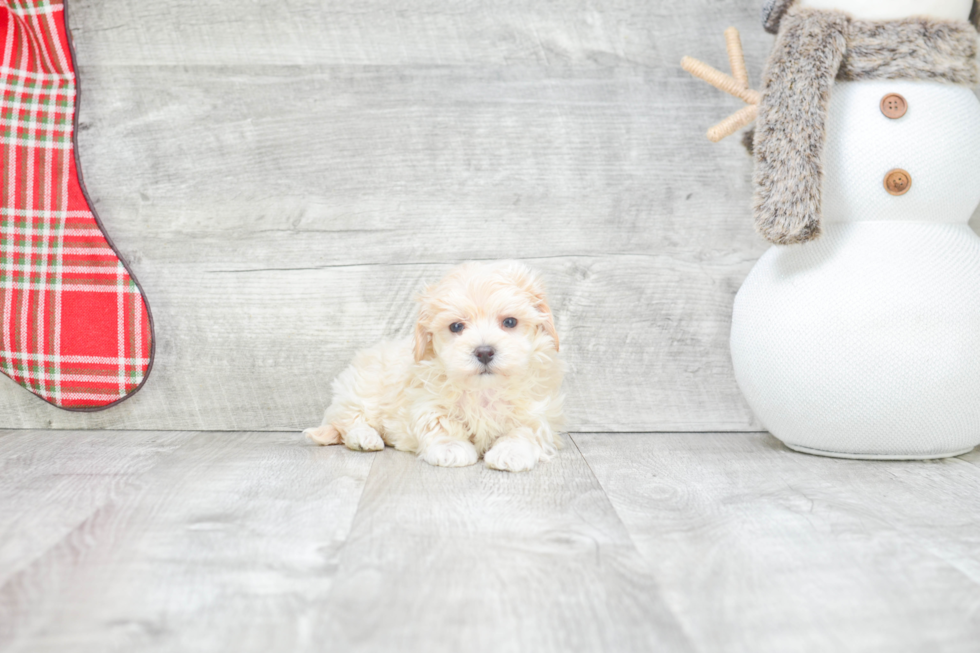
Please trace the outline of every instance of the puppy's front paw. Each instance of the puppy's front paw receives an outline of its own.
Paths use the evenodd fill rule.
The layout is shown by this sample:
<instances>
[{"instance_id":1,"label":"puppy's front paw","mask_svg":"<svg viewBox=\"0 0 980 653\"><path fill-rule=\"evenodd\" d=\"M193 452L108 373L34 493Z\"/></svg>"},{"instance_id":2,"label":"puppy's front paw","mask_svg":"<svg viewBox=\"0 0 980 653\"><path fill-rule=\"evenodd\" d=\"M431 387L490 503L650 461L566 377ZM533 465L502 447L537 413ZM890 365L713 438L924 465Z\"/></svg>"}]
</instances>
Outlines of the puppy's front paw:
<instances>
[{"instance_id":1,"label":"puppy's front paw","mask_svg":"<svg viewBox=\"0 0 980 653\"><path fill-rule=\"evenodd\" d=\"M366 423L358 422L347 433L344 437L344 442L347 447L356 451L378 451L384 449L385 444L378 431Z\"/></svg>"},{"instance_id":2,"label":"puppy's front paw","mask_svg":"<svg viewBox=\"0 0 980 653\"><path fill-rule=\"evenodd\" d=\"M342 440L339 431L331 425L324 425L318 427L308 428L303 431L303 435L316 444L325 445L329 445L340 444Z\"/></svg>"},{"instance_id":3,"label":"puppy's front paw","mask_svg":"<svg viewBox=\"0 0 980 653\"><path fill-rule=\"evenodd\" d=\"M514 472L528 471L534 467L540 458L540 447L536 444L520 438L507 437L497 441L484 456L485 464L492 469Z\"/></svg>"},{"instance_id":4,"label":"puppy's front paw","mask_svg":"<svg viewBox=\"0 0 980 653\"><path fill-rule=\"evenodd\" d=\"M475 464L479 460L479 455L473 444L467 441L448 440L434 443L430 445L421 453L421 457L431 465L447 467L461 467Z\"/></svg>"}]
</instances>

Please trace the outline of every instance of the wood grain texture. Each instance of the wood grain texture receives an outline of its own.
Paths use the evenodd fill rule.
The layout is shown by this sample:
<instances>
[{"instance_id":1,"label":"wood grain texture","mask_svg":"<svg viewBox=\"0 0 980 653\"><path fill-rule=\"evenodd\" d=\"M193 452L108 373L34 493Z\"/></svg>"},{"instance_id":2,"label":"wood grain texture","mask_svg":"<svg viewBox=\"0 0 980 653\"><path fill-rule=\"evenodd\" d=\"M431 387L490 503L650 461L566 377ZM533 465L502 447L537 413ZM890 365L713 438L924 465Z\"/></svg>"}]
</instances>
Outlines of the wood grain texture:
<instances>
[{"instance_id":1,"label":"wood grain texture","mask_svg":"<svg viewBox=\"0 0 980 653\"><path fill-rule=\"evenodd\" d=\"M980 508L980 468L975 466L977 450L962 459L920 462L845 461L793 453L767 434L581 435L573 437L663 589L669 604L700 651L975 651L980 632L980 533L975 525Z\"/></svg>"},{"instance_id":2,"label":"wood grain texture","mask_svg":"<svg viewBox=\"0 0 980 653\"><path fill-rule=\"evenodd\" d=\"M766 434L575 434L555 459L525 474L508 474L477 467L437 469L404 452L354 453L342 447L316 447L289 433L0 431L0 652L94 651L444 651L747 651L973 652L980 635L980 448L961 458L926 462L862 462L812 457L791 452Z\"/></svg>"},{"instance_id":3,"label":"wood grain texture","mask_svg":"<svg viewBox=\"0 0 980 653\"><path fill-rule=\"evenodd\" d=\"M656 584L648 574L628 534L577 449L566 440L566 446L555 459L524 475L493 471L481 465L459 469L435 468L403 453L387 449L378 456L343 552L330 599L319 608L326 617L317 623L316 638L344 651L683 651L692 649L674 617L665 607Z\"/></svg>"},{"instance_id":4,"label":"wood grain texture","mask_svg":"<svg viewBox=\"0 0 980 653\"><path fill-rule=\"evenodd\" d=\"M759 74L762 52L757 46L762 41L758 2L751 0L666 0L655 2L611 0L598 4L587 0L529 3L518 0L465 0L449 3L427 0L332 0L328 3L311 0L288 0L273 7L257 0L197 2L182 0L148 3L137 0L70 0L76 39L86 42L86 61L107 65L155 66L168 61L181 66L259 64L369 66L515 66L584 67L641 66L646 68L675 67L681 56L696 48L722 65L727 62L722 30L733 24L744 34L761 38L746 45L750 73Z\"/></svg>"},{"instance_id":5,"label":"wood grain texture","mask_svg":"<svg viewBox=\"0 0 980 653\"><path fill-rule=\"evenodd\" d=\"M703 131L740 105L679 70L680 56L689 53L722 68L727 60L722 30L734 24L741 32L750 74L756 80L773 38L760 30L756 0L646 2L641 0L529 2L293 0L275 6L253 1L131 0L70 0L82 90L79 147L87 184L104 223L146 290L155 319L158 355L150 380L137 396L103 414L62 413L0 377L0 425L18 428L297 430L318 422L329 395L329 381L361 347L411 330L412 295L455 263L468 259L521 258L545 272L568 362L569 427L574 431L759 430L734 381L727 346L733 295L766 244L753 233L750 216L751 161L734 138L713 146Z\"/></svg>"},{"instance_id":6,"label":"wood grain texture","mask_svg":"<svg viewBox=\"0 0 980 653\"><path fill-rule=\"evenodd\" d=\"M960 460L970 463L974 465L980 466L980 446L971 452L959 457Z\"/></svg>"},{"instance_id":7,"label":"wood grain texture","mask_svg":"<svg viewBox=\"0 0 980 653\"><path fill-rule=\"evenodd\" d=\"M717 100L676 72L629 65L604 67L310 66L83 66L82 153L86 179L108 230L126 255L149 296L158 332L158 356L152 376L140 394L107 414L63 414L7 383L0 396L11 426L196 429L297 429L316 423L329 398L329 380L347 364L356 349L411 330L412 295L455 263L467 259L521 258L544 270L571 368L568 403L572 429L604 430L758 428L733 382L728 355L728 316L734 292L762 248L747 220L732 219L731 197L748 193L749 159L736 143L726 144L727 157L695 135L712 119ZM699 162L681 175L693 145Z\"/></svg>"},{"instance_id":8,"label":"wood grain texture","mask_svg":"<svg viewBox=\"0 0 980 653\"><path fill-rule=\"evenodd\" d=\"M0 515L18 510L16 523L4 521L0 548L39 539L34 534L59 524L60 535L10 558L18 568L0 578L0 650L5 651L403 651L689 651L687 637L668 610L633 543L577 449L570 442L556 459L528 474L507 474L480 467L437 469L402 451L369 454L303 444L293 433L76 433L28 431L0 436L0 462L5 470ZM85 496L122 475L128 486L99 502L60 502L69 486Z\"/></svg>"},{"instance_id":9,"label":"wood grain texture","mask_svg":"<svg viewBox=\"0 0 980 653\"><path fill-rule=\"evenodd\" d=\"M0 533L0 649L5 651L216 650L296 650L309 645L309 633L320 616L310 607L330 589L337 555L350 526L372 460L338 448L302 447L295 434L239 433L27 432L0 435L2 529Z\"/></svg>"},{"instance_id":10,"label":"wood grain texture","mask_svg":"<svg viewBox=\"0 0 980 653\"><path fill-rule=\"evenodd\" d=\"M117 438L116 434L104 432L68 432L48 435L46 444L40 444L33 431L0 432L0 581L5 585L53 546L69 536L100 511L139 490L141 478L175 447L180 434L144 432Z\"/></svg>"}]
</instances>

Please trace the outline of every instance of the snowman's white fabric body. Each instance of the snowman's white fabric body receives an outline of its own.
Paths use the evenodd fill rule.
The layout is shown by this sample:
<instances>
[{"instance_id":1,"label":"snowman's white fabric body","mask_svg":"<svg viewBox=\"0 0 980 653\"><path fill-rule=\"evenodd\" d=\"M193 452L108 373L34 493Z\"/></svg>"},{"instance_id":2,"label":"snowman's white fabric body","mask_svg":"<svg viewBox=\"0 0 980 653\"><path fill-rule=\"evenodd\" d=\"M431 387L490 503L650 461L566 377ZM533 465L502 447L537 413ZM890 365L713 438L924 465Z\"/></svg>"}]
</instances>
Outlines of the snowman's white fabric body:
<instances>
[{"instance_id":1,"label":"snowman's white fabric body","mask_svg":"<svg viewBox=\"0 0 980 653\"><path fill-rule=\"evenodd\" d=\"M892 79L835 83L826 112L820 237L801 244L775 245L759 259L735 299L730 348L737 380L755 414L770 432L795 450L834 456L872 458L925 458L958 455L980 444L980 240L967 224L980 198L980 104L970 88L957 84ZM855 18L902 17L916 13L915 5L933 8L942 18L967 19L973 3L962 0L905 1L860 0L839 9L865 13ZM911 178L911 187L902 195L889 194L882 179L893 169L903 169ZM898 93L908 104L900 118L888 117L881 108L882 97ZM829 0L811 0L809 4L828 9Z\"/></svg>"}]
</instances>

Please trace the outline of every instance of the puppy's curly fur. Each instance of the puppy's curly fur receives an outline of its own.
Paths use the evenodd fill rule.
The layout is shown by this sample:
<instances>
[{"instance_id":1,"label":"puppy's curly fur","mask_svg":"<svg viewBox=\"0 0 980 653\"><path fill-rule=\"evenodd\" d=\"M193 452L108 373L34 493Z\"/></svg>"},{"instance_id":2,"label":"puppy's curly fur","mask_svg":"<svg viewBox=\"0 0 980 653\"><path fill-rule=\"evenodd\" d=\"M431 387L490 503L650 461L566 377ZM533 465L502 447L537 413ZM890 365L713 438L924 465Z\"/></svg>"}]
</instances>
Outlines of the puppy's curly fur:
<instances>
[{"instance_id":1,"label":"puppy's curly fur","mask_svg":"<svg viewBox=\"0 0 980 653\"><path fill-rule=\"evenodd\" d=\"M460 466L475 464L482 454L488 467L515 472L532 469L539 460L550 458L561 444L558 430L563 422L561 386L564 368L558 354L559 340L540 279L526 266L513 260L490 264L470 263L461 265L422 293L415 335L398 341L387 341L357 354L351 366L333 382L333 398L321 426L303 431L313 441L323 445L342 443L354 450L380 450L386 445L416 454L433 465Z\"/></svg>"}]
</instances>

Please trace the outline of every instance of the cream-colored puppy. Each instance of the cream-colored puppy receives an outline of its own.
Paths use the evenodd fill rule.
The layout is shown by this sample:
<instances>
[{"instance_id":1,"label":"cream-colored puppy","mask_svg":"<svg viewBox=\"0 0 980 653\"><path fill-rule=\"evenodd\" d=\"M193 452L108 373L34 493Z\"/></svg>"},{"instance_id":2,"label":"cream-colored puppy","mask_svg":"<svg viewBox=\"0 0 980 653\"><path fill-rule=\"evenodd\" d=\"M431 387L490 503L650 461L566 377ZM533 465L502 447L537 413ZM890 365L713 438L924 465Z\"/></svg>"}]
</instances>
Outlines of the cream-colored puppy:
<instances>
[{"instance_id":1,"label":"cream-colored puppy","mask_svg":"<svg viewBox=\"0 0 980 653\"><path fill-rule=\"evenodd\" d=\"M416 454L433 465L454 467L476 464L482 454L490 468L516 472L532 469L539 460L550 458L561 444L557 430L562 425L562 393L563 365L558 356L559 340L541 282L528 267L513 260L489 264L465 263L423 292L414 336L398 341L387 341L357 354L351 366L333 381L333 398L320 427L303 431L312 441L325 445L343 443L353 450L381 450L386 445Z\"/></svg>"}]
</instances>

